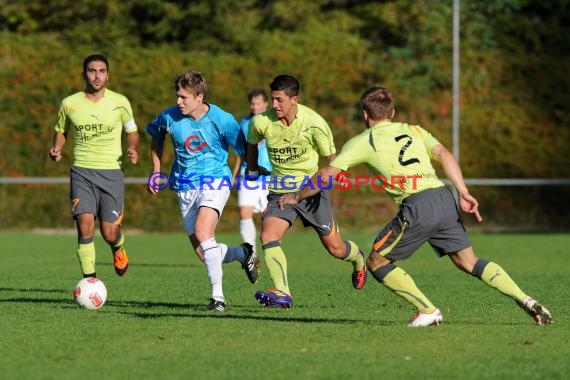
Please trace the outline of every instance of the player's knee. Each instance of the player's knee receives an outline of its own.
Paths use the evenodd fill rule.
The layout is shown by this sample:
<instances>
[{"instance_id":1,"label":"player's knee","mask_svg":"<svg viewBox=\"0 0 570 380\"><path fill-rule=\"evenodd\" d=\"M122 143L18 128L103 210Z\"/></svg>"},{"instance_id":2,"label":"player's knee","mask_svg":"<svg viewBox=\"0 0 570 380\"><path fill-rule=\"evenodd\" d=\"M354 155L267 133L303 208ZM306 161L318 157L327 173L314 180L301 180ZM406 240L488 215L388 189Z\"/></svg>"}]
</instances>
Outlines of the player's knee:
<instances>
[{"instance_id":1,"label":"player's knee","mask_svg":"<svg viewBox=\"0 0 570 380\"><path fill-rule=\"evenodd\" d=\"M375 267L374 270L373 268L372 270L367 261L367 265L370 272L377 281L382 282L383 282L383 280L392 270L396 268L396 267L392 262L388 261L385 265Z\"/></svg>"},{"instance_id":2,"label":"player's knee","mask_svg":"<svg viewBox=\"0 0 570 380\"><path fill-rule=\"evenodd\" d=\"M102 232L102 236L105 241L110 245L114 245L118 243L120 239L121 235L118 231L108 230L109 231Z\"/></svg>"},{"instance_id":3,"label":"player's knee","mask_svg":"<svg viewBox=\"0 0 570 380\"><path fill-rule=\"evenodd\" d=\"M391 261L386 258L378 253L376 252L371 252L366 262L367 267L370 272L374 272L377 269L383 266L388 266L386 265L391 264Z\"/></svg>"}]
</instances>

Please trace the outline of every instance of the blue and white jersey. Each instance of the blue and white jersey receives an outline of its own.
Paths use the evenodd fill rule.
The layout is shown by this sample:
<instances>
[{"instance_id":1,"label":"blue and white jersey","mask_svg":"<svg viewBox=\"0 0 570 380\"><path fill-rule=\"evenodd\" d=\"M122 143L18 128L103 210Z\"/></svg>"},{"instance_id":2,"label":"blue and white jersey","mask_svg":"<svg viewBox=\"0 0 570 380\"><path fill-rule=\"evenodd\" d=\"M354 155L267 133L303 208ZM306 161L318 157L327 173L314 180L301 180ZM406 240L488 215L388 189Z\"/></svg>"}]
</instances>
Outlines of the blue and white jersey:
<instances>
[{"instance_id":1,"label":"blue and white jersey","mask_svg":"<svg viewBox=\"0 0 570 380\"><path fill-rule=\"evenodd\" d=\"M258 165L263 167L270 171L272 170L272 166L269 160L269 158L266 145L265 140L261 140L258 144ZM239 124L242 131L247 141L247 139L249 122L253 115L249 115L242 118ZM243 178L245 177L245 171L247 163L245 159L241 164L240 171L239 175ZM257 180L258 182L263 181L262 175Z\"/></svg>"},{"instance_id":2,"label":"blue and white jersey","mask_svg":"<svg viewBox=\"0 0 570 380\"><path fill-rule=\"evenodd\" d=\"M169 186L174 191L183 191L204 188L204 183L214 179L222 179L228 182L228 188L231 183L231 171L227 164L229 144L239 155L244 155L246 148L246 139L234 117L214 104L209 104L209 110L200 120L196 121L191 118L180 113L178 106L171 107L163 111L157 118L147 125L146 130L155 140L161 141L165 139L166 134L170 134L175 156L169 179Z\"/></svg>"}]
</instances>

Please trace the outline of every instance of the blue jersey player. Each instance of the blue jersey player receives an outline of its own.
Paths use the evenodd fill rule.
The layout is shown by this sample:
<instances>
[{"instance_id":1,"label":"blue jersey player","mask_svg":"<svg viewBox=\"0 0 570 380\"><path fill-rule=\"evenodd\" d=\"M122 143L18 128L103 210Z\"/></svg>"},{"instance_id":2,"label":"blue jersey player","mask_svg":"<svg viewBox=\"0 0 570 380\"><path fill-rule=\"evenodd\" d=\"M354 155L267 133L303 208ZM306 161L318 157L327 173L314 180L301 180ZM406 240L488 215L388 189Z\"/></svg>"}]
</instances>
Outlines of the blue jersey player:
<instances>
[{"instance_id":1,"label":"blue jersey player","mask_svg":"<svg viewBox=\"0 0 570 380\"><path fill-rule=\"evenodd\" d=\"M161 160L165 137L170 134L175 156L169 179L169 187L177 193L184 228L198 257L204 262L212 288L212 295L208 309L212 311L225 311L227 308L222 287L222 263L240 261L251 283L255 283L259 275L253 260L253 250L250 244L245 243L237 247L233 247L217 242L215 236L215 229L230 194L231 182L231 172L227 164L229 145L239 154L244 155L246 143L245 138L234 117L217 106L206 102L207 85L203 75L195 71L189 71L175 79L177 105L164 110L145 128L152 137L151 152L153 172L149 178L149 193L157 195L161 186L151 180L161 172Z\"/></svg>"}]
</instances>

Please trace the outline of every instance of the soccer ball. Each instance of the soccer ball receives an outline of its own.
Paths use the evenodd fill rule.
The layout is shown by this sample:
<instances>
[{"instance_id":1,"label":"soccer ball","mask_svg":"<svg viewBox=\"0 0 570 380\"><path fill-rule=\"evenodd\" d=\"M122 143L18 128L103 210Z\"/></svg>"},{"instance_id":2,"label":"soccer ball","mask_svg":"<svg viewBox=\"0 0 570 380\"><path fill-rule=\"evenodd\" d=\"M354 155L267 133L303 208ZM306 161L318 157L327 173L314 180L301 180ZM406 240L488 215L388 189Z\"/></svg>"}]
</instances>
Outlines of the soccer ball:
<instances>
[{"instance_id":1,"label":"soccer ball","mask_svg":"<svg viewBox=\"0 0 570 380\"><path fill-rule=\"evenodd\" d=\"M93 277L87 277L79 281L75 287L73 295L76 304L83 308L92 310L101 308L107 300L107 289L102 281Z\"/></svg>"}]
</instances>

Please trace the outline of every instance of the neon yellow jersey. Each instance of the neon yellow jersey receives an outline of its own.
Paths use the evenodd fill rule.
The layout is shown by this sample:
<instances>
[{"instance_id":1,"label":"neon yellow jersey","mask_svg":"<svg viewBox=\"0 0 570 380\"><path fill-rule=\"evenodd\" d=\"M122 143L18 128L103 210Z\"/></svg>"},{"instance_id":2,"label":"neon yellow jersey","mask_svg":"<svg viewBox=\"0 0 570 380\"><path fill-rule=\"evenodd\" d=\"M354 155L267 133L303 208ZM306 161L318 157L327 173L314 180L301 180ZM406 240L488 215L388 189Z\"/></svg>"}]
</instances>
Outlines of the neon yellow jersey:
<instances>
[{"instance_id":1,"label":"neon yellow jersey","mask_svg":"<svg viewBox=\"0 0 570 380\"><path fill-rule=\"evenodd\" d=\"M132 109L130 103L126 97L109 89L105 89L104 97L96 102L87 99L84 92L78 92L63 99L58 113L58 117L55 127L55 132L67 133L71 127L74 140L74 161L73 165L78 167L96 169L114 169L121 168L122 158L121 136L123 130L128 133L137 132L137 127L133 117Z\"/></svg>"},{"instance_id":2,"label":"neon yellow jersey","mask_svg":"<svg viewBox=\"0 0 570 380\"><path fill-rule=\"evenodd\" d=\"M336 153L332 132L328 124L316 111L297 103L297 116L291 125L287 127L278 119L273 109L257 115L252 118L249 124L248 142L256 144L265 138L268 154L272 167L272 174L268 181L268 187L271 192L286 193L298 191L302 182L307 180L318 171L319 154L326 157Z\"/></svg>"},{"instance_id":3,"label":"neon yellow jersey","mask_svg":"<svg viewBox=\"0 0 570 380\"><path fill-rule=\"evenodd\" d=\"M343 147L339 155L331 162L331 166L344 170L361 163L369 167L376 177L374 188L385 190L394 200L398 204L408 196L427 189L445 186L439 179L431 163L432 148L442 144L423 128L402 123L382 122L350 139Z\"/></svg>"}]
</instances>

